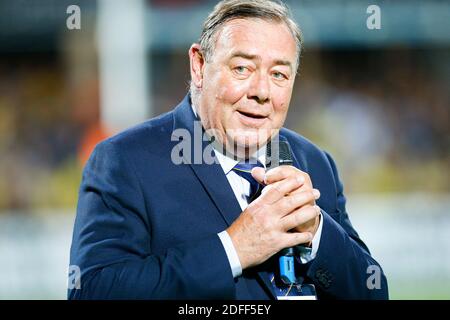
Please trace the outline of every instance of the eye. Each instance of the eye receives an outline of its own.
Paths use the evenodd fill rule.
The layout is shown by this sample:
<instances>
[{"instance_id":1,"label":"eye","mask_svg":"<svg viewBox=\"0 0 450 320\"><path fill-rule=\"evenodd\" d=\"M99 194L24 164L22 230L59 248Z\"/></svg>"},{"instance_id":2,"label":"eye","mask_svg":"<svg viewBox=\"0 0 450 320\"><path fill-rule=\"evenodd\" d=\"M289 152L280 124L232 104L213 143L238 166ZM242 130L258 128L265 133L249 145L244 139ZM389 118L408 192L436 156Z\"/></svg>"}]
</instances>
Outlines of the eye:
<instances>
[{"instance_id":1,"label":"eye","mask_svg":"<svg viewBox=\"0 0 450 320\"><path fill-rule=\"evenodd\" d=\"M234 68L235 72L241 75L243 75L247 73L248 72L248 68L247 68L243 66L238 66Z\"/></svg>"},{"instance_id":2,"label":"eye","mask_svg":"<svg viewBox=\"0 0 450 320\"><path fill-rule=\"evenodd\" d=\"M275 72L272 74L275 79L280 80L284 80L289 78L284 74L280 72L276 72L278 71Z\"/></svg>"}]
</instances>

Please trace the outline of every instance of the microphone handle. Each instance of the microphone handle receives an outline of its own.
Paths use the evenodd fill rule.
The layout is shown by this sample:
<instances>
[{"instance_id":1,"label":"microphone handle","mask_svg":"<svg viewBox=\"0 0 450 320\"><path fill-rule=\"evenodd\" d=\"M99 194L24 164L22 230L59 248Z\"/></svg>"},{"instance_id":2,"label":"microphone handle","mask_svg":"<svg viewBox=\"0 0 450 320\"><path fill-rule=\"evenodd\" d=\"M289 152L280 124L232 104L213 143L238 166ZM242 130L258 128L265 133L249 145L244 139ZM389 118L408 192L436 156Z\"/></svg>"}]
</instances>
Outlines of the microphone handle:
<instances>
[{"instance_id":1,"label":"microphone handle","mask_svg":"<svg viewBox=\"0 0 450 320\"><path fill-rule=\"evenodd\" d=\"M294 265L295 259L295 251L293 247L289 248L285 248L279 252L278 264L279 268L280 279L285 285L295 284L297 281L295 273L295 269ZM286 141L279 141L278 148L278 161L273 161L272 154L273 149L270 142L268 143L267 148L267 164L269 164L271 168L281 165L292 165L293 161L292 156L289 145Z\"/></svg>"}]
</instances>

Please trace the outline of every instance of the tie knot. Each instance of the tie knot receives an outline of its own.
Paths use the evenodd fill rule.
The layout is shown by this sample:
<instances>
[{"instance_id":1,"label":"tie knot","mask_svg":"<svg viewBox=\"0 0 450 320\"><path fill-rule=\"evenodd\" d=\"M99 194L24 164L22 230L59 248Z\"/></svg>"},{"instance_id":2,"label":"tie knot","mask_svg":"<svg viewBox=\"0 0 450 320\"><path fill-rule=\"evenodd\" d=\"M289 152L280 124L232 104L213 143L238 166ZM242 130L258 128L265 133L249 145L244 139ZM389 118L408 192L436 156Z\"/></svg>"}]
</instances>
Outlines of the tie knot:
<instances>
[{"instance_id":1,"label":"tie knot","mask_svg":"<svg viewBox=\"0 0 450 320\"><path fill-rule=\"evenodd\" d=\"M247 161L242 161L238 163L234 166L232 170L237 174L248 181L250 184L250 191L249 195L247 199L249 203L255 199L259 194L261 188L259 183L255 180L251 174L252 168L258 167L265 168L259 161L253 160L245 160Z\"/></svg>"},{"instance_id":2,"label":"tie knot","mask_svg":"<svg viewBox=\"0 0 450 320\"><path fill-rule=\"evenodd\" d=\"M253 160L245 160L247 161L242 161L236 164L233 168L233 170L237 172L241 171L242 172L251 173L251 170L256 167L259 167L264 168L264 167L259 161Z\"/></svg>"}]
</instances>

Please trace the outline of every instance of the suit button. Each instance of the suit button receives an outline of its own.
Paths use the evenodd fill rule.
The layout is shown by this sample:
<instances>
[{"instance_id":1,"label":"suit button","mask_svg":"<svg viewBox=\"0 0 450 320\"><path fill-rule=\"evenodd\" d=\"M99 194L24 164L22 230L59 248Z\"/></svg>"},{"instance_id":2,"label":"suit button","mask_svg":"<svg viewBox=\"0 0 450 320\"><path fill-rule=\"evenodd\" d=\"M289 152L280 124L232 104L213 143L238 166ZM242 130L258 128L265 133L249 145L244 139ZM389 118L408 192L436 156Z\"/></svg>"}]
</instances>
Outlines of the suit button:
<instances>
[{"instance_id":1,"label":"suit button","mask_svg":"<svg viewBox=\"0 0 450 320\"><path fill-rule=\"evenodd\" d=\"M315 274L315 277L321 286L327 289L331 286L332 281L332 277L331 273L328 270L322 269L321 268L317 270Z\"/></svg>"}]
</instances>

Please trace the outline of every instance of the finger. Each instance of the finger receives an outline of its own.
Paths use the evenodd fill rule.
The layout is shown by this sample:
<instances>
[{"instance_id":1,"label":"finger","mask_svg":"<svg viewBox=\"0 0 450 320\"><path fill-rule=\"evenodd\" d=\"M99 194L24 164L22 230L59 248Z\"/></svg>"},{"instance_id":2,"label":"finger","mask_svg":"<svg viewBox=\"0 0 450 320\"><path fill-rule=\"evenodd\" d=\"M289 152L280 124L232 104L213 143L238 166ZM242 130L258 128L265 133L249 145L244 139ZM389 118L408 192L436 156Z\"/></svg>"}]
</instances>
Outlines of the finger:
<instances>
[{"instance_id":1,"label":"finger","mask_svg":"<svg viewBox=\"0 0 450 320\"><path fill-rule=\"evenodd\" d=\"M282 199L286 195L300 187L304 181L301 177L291 177L278 183L267 186L263 189L259 198L261 202L262 201L267 204L272 204Z\"/></svg>"},{"instance_id":2,"label":"finger","mask_svg":"<svg viewBox=\"0 0 450 320\"><path fill-rule=\"evenodd\" d=\"M286 196L278 200L275 204L274 209L278 214L278 215L282 217L291 213L295 210L301 207L309 204L314 202L320 195L319 191L315 189L310 190L299 193L293 193Z\"/></svg>"},{"instance_id":3,"label":"finger","mask_svg":"<svg viewBox=\"0 0 450 320\"><path fill-rule=\"evenodd\" d=\"M265 171L264 168L258 167L256 167L252 169L251 174L255 180L259 183L263 185L265 185L264 182Z\"/></svg>"},{"instance_id":4,"label":"finger","mask_svg":"<svg viewBox=\"0 0 450 320\"><path fill-rule=\"evenodd\" d=\"M298 175L307 176L307 174L300 170L292 166L284 165L277 167L269 170L265 173L264 182L267 185L287 178L292 176L293 175Z\"/></svg>"},{"instance_id":5,"label":"finger","mask_svg":"<svg viewBox=\"0 0 450 320\"><path fill-rule=\"evenodd\" d=\"M306 183L302 183L304 184L298 188L297 189L292 191L291 194L299 193L302 192L307 191L311 191L313 190L312 185L311 187L308 183L304 182ZM277 181L276 183L278 183Z\"/></svg>"},{"instance_id":6,"label":"finger","mask_svg":"<svg viewBox=\"0 0 450 320\"><path fill-rule=\"evenodd\" d=\"M303 176L301 175L295 175L279 181L272 183L270 186L266 186L263 190L263 192L266 192L272 190L275 188L281 191L284 191L285 187L286 186L283 186L285 180L290 179L295 179L297 180L299 184L298 184L297 188L292 189L286 193L284 194L293 193L302 188L305 187L305 189L303 190L307 191L308 190L307 186L305 186L305 180Z\"/></svg>"},{"instance_id":7,"label":"finger","mask_svg":"<svg viewBox=\"0 0 450 320\"><path fill-rule=\"evenodd\" d=\"M300 192L310 191L314 190L309 184L305 183L304 184L295 190L290 193L290 195L297 194L302 193ZM316 203L315 201L316 200L320 197L320 193L318 197L314 200L313 200L308 204L313 205L317 204Z\"/></svg>"},{"instance_id":8,"label":"finger","mask_svg":"<svg viewBox=\"0 0 450 320\"><path fill-rule=\"evenodd\" d=\"M313 237L312 233L308 232L293 232L289 233L285 233L283 237L283 243L285 243L284 249L285 248L296 246L300 244L306 244L311 242L313 238Z\"/></svg>"},{"instance_id":9,"label":"finger","mask_svg":"<svg viewBox=\"0 0 450 320\"><path fill-rule=\"evenodd\" d=\"M315 221L316 217L320 214L320 208L317 206L305 206L301 208L282 218L280 222L281 222L283 230L287 231L295 228L311 221Z\"/></svg>"}]
</instances>

